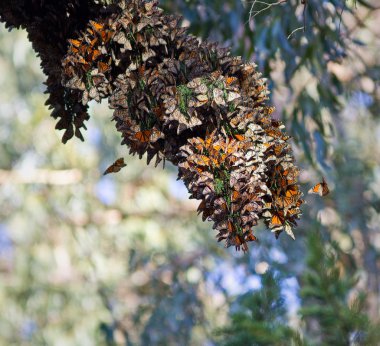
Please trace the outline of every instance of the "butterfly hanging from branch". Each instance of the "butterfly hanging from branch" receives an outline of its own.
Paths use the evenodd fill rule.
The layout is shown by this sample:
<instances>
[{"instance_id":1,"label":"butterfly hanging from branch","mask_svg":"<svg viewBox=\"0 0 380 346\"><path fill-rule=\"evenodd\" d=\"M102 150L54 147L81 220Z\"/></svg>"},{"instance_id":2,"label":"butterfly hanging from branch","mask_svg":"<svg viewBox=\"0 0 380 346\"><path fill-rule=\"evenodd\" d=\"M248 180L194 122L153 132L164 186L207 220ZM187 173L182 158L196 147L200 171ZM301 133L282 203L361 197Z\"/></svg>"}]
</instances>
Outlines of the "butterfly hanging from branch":
<instances>
[{"instance_id":1,"label":"butterfly hanging from branch","mask_svg":"<svg viewBox=\"0 0 380 346\"><path fill-rule=\"evenodd\" d=\"M125 161L124 163L124 158L119 158L111 165L107 168L103 174L104 175L106 175L110 173L114 173L119 172L122 168L126 166Z\"/></svg>"},{"instance_id":2,"label":"butterfly hanging from branch","mask_svg":"<svg viewBox=\"0 0 380 346\"><path fill-rule=\"evenodd\" d=\"M323 176L322 178L322 182L320 182L313 186L308 192L308 193L313 194L317 194L320 196L326 196L330 191L327 183L324 178Z\"/></svg>"}]
</instances>

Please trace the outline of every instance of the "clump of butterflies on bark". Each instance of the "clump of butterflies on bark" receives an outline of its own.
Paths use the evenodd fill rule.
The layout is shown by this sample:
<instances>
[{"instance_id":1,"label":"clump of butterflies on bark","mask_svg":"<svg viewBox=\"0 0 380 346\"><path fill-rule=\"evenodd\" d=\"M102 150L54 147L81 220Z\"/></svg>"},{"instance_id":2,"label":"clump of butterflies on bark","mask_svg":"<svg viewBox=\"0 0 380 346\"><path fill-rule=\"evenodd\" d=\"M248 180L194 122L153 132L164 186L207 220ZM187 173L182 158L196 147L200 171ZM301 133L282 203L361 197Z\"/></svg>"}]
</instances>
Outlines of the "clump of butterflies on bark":
<instances>
[{"instance_id":1,"label":"clump of butterflies on bark","mask_svg":"<svg viewBox=\"0 0 380 346\"><path fill-rule=\"evenodd\" d=\"M283 230L294 239L293 230L301 214L302 194L297 183L299 171L295 165L290 145L282 123L272 118L273 108L266 105L269 93L265 81L252 63L246 63L239 57L231 57L229 49L220 47L217 43L202 42L187 33L179 16L165 15L155 1L121 0L109 7L78 0L57 2L31 0L24 7L11 2L0 6L0 19L10 26L20 26L27 29L35 49L41 56L43 70L48 76L47 83L48 103L53 110L52 116L59 119L56 129L65 129L63 143L75 135L82 139L81 128L85 128L84 121L88 119L87 105L90 100L108 99L109 107L114 110L112 118L131 154L146 155L148 163L154 159L156 165L166 159L178 167L180 175L192 197L201 201L198 210L204 220L211 220L219 241L224 240L226 247L233 246L248 252L247 242L258 240L252 229L261 220L277 237ZM123 160L118 160L108 171L118 170L125 165ZM33 13L41 11L40 16L33 19Z\"/></svg>"}]
</instances>

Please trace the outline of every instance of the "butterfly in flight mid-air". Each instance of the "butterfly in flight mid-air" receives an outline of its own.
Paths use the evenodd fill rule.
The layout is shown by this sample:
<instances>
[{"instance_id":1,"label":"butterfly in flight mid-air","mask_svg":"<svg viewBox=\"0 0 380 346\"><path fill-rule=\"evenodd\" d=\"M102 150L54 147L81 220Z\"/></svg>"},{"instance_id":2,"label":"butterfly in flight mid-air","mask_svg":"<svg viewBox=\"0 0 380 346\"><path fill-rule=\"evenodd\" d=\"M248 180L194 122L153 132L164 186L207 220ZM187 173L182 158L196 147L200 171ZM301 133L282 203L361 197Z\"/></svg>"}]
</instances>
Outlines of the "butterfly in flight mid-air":
<instances>
[{"instance_id":1,"label":"butterfly in flight mid-air","mask_svg":"<svg viewBox=\"0 0 380 346\"><path fill-rule=\"evenodd\" d=\"M124 158L119 158L111 165L107 168L103 174L104 175L111 173L115 173L120 171L122 168L126 166L125 161L124 163Z\"/></svg>"},{"instance_id":2,"label":"butterfly in flight mid-air","mask_svg":"<svg viewBox=\"0 0 380 346\"><path fill-rule=\"evenodd\" d=\"M313 194L317 194L321 196L323 196L327 195L330 191L328 187L328 185L323 176L322 178L322 182L318 183L311 188L308 192L308 193Z\"/></svg>"}]
</instances>

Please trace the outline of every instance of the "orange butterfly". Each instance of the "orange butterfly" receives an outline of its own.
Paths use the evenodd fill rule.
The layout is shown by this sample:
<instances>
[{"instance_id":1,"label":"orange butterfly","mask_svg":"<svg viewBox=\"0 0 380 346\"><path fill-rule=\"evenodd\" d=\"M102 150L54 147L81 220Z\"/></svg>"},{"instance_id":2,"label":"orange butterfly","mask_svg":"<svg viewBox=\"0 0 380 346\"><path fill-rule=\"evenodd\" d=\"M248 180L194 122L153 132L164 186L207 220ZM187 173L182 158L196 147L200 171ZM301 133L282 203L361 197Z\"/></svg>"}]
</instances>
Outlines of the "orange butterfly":
<instances>
[{"instance_id":1,"label":"orange butterfly","mask_svg":"<svg viewBox=\"0 0 380 346\"><path fill-rule=\"evenodd\" d=\"M122 168L126 166L125 161L124 163L124 158L118 158L113 164L107 168L103 174L104 175L111 173L115 173L120 171Z\"/></svg>"},{"instance_id":2,"label":"orange butterfly","mask_svg":"<svg viewBox=\"0 0 380 346\"><path fill-rule=\"evenodd\" d=\"M151 130L142 130L144 131L140 131L135 134L135 138L139 141L143 143L146 143L150 141L150 137L152 132Z\"/></svg>"},{"instance_id":3,"label":"orange butterfly","mask_svg":"<svg viewBox=\"0 0 380 346\"><path fill-rule=\"evenodd\" d=\"M279 212L278 214L274 214L271 219L269 226L271 228L279 227L284 225L285 221L285 219L283 213Z\"/></svg>"},{"instance_id":4,"label":"orange butterfly","mask_svg":"<svg viewBox=\"0 0 380 346\"><path fill-rule=\"evenodd\" d=\"M281 208L288 208L294 203L294 199L292 197L286 196L281 196L276 199L276 204Z\"/></svg>"},{"instance_id":5,"label":"orange butterfly","mask_svg":"<svg viewBox=\"0 0 380 346\"><path fill-rule=\"evenodd\" d=\"M106 62L99 61L98 64L98 70L100 73L104 73L108 71L110 68L109 64L105 63Z\"/></svg>"},{"instance_id":6,"label":"orange butterfly","mask_svg":"<svg viewBox=\"0 0 380 346\"><path fill-rule=\"evenodd\" d=\"M280 130L273 128L270 128L266 129L266 131L267 135L272 137L275 138L280 138L282 136L282 132Z\"/></svg>"},{"instance_id":7,"label":"orange butterfly","mask_svg":"<svg viewBox=\"0 0 380 346\"><path fill-rule=\"evenodd\" d=\"M232 84L236 81L237 81L237 78L235 77L227 77L226 80L226 85L228 86Z\"/></svg>"},{"instance_id":8,"label":"orange butterfly","mask_svg":"<svg viewBox=\"0 0 380 346\"><path fill-rule=\"evenodd\" d=\"M236 202L237 200L241 199L241 195L238 191L234 190L232 193L231 200L232 202Z\"/></svg>"},{"instance_id":9,"label":"orange butterfly","mask_svg":"<svg viewBox=\"0 0 380 346\"><path fill-rule=\"evenodd\" d=\"M283 142L282 144L278 144L274 146L274 151L277 157L279 157L283 152L286 146Z\"/></svg>"},{"instance_id":10,"label":"orange butterfly","mask_svg":"<svg viewBox=\"0 0 380 346\"><path fill-rule=\"evenodd\" d=\"M240 247L242 246L243 250L243 252L248 252L249 249L246 242L242 238L240 235L236 235L232 238L228 238L226 245L228 247L232 245L234 245L236 250L240 251Z\"/></svg>"},{"instance_id":11,"label":"orange butterfly","mask_svg":"<svg viewBox=\"0 0 380 346\"><path fill-rule=\"evenodd\" d=\"M100 50L94 49L90 54L90 60L93 61L97 60L98 57L102 54Z\"/></svg>"},{"instance_id":12,"label":"orange butterfly","mask_svg":"<svg viewBox=\"0 0 380 346\"><path fill-rule=\"evenodd\" d=\"M295 207L290 209L289 208L286 212L288 221L289 219L290 221L292 217L298 215L302 214L301 213L299 207Z\"/></svg>"},{"instance_id":13,"label":"orange butterfly","mask_svg":"<svg viewBox=\"0 0 380 346\"><path fill-rule=\"evenodd\" d=\"M143 77L146 70L146 69L145 65L143 65L138 68L138 73L140 78Z\"/></svg>"},{"instance_id":14,"label":"orange butterfly","mask_svg":"<svg viewBox=\"0 0 380 346\"><path fill-rule=\"evenodd\" d=\"M240 134L235 134L234 136L236 140L241 141L245 140L245 136Z\"/></svg>"},{"instance_id":15,"label":"orange butterfly","mask_svg":"<svg viewBox=\"0 0 380 346\"><path fill-rule=\"evenodd\" d=\"M272 207L272 203L270 202L264 202L263 210L264 209L271 209Z\"/></svg>"},{"instance_id":16,"label":"orange butterfly","mask_svg":"<svg viewBox=\"0 0 380 346\"><path fill-rule=\"evenodd\" d=\"M301 215L300 206L305 202L301 199L298 199L295 204L291 208L286 210L286 216L290 216L286 218L289 220L294 216L297 216L298 219L298 215Z\"/></svg>"},{"instance_id":17,"label":"orange butterfly","mask_svg":"<svg viewBox=\"0 0 380 346\"><path fill-rule=\"evenodd\" d=\"M70 39L68 40L71 45L77 48L81 45L81 41L79 40L74 39Z\"/></svg>"},{"instance_id":18,"label":"orange butterfly","mask_svg":"<svg viewBox=\"0 0 380 346\"><path fill-rule=\"evenodd\" d=\"M94 38L88 42L89 46L94 47L98 40L96 37Z\"/></svg>"},{"instance_id":19,"label":"orange butterfly","mask_svg":"<svg viewBox=\"0 0 380 346\"><path fill-rule=\"evenodd\" d=\"M247 234L249 235L245 235L244 240L247 241L258 241L257 237L255 236L251 233Z\"/></svg>"},{"instance_id":20,"label":"orange butterfly","mask_svg":"<svg viewBox=\"0 0 380 346\"><path fill-rule=\"evenodd\" d=\"M234 233L235 231L235 227L232 221L228 220L227 223L227 228L229 233Z\"/></svg>"},{"instance_id":21,"label":"orange butterfly","mask_svg":"<svg viewBox=\"0 0 380 346\"><path fill-rule=\"evenodd\" d=\"M104 24L95 22L96 21L90 20L90 24L92 27L94 31L98 32L102 31L103 27L104 29Z\"/></svg>"},{"instance_id":22,"label":"orange butterfly","mask_svg":"<svg viewBox=\"0 0 380 346\"><path fill-rule=\"evenodd\" d=\"M297 186L298 185L292 185L286 190L285 195L286 197L297 198L299 195L299 190Z\"/></svg>"},{"instance_id":23,"label":"orange butterfly","mask_svg":"<svg viewBox=\"0 0 380 346\"><path fill-rule=\"evenodd\" d=\"M163 106L161 105L159 105L153 108L153 112L157 117L157 118L161 119L163 115Z\"/></svg>"},{"instance_id":24,"label":"orange butterfly","mask_svg":"<svg viewBox=\"0 0 380 346\"><path fill-rule=\"evenodd\" d=\"M198 166L209 166L210 162L210 158L204 155L198 155L193 157L193 162Z\"/></svg>"},{"instance_id":25,"label":"orange butterfly","mask_svg":"<svg viewBox=\"0 0 380 346\"><path fill-rule=\"evenodd\" d=\"M309 190L308 193L313 194L317 194L321 196L323 196L327 195L330 191L327 184L323 176L322 178L322 182L318 183Z\"/></svg>"}]
</instances>

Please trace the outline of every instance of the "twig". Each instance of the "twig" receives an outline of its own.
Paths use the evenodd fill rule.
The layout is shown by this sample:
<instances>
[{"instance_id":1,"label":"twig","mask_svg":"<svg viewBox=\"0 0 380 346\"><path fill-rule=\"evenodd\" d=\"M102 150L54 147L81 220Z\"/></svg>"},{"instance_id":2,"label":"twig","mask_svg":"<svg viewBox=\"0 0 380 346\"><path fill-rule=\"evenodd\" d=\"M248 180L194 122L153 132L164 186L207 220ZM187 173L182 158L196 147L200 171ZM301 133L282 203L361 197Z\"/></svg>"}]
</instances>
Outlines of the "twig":
<instances>
[{"instance_id":1,"label":"twig","mask_svg":"<svg viewBox=\"0 0 380 346\"><path fill-rule=\"evenodd\" d=\"M274 3L268 3L264 1L256 0L254 0L251 7L249 14L249 19L256 17L256 16L265 11L271 8L271 7L280 5L287 2L287 0L280 0ZM256 4L260 4L266 6L262 9L257 11L254 11L254 6L255 8Z\"/></svg>"},{"instance_id":2,"label":"twig","mask_svg":"<svg viewBox=\"0 0 380 346\"><path fill-rule=\"evenodd\" d=\"M289 40L292 35L296 32L300 30L304 29L304 26L300 26L302 27L299 27L295 29L288 35L287 39Z\"/></svg>"}]
</instances>

